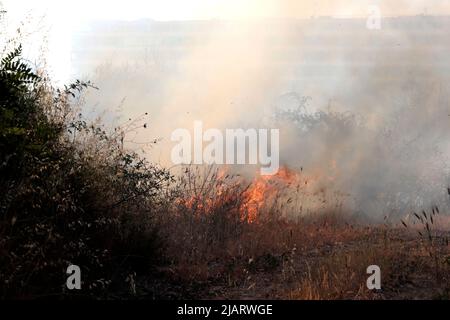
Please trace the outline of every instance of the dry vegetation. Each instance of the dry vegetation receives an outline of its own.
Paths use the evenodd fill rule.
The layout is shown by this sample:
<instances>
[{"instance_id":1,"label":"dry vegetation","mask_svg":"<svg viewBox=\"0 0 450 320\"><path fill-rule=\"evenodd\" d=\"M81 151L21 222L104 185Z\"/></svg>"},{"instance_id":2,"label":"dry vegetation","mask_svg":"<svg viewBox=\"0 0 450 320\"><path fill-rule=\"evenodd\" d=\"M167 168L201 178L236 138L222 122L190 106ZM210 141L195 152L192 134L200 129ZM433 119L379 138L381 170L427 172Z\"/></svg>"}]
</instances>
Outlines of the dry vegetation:
<instances>
[{"instance_id":1,"label":"dry vegetation","mask_svg":"<svg viewBox=\"0 0 450 320\"><path fill-rule=\"evenodd\" d=\"M447 233L441 230L448 215L436 208L409 216L408 220L369 226L356 217L346 215L338 199L324 195L324 189L310 194L305 186L309 184L302 174L283 170L275 177L250 181L219 168L188 168L175 178L165 170L148 163L137 155L123 149L123 135L142 126L136 120L109 132L102 127L88 122L73 109L80 91L90 85L77 82L61 90L54 90L42 75L37 75L20 61L20 49L2 59L1 79L0 174L0 297L5 298L158 298L169 299L192 298L218 299L227 298L332 299L449 298L450 280L450 250ZM66 267L72 263L79 264L83 271L83 288L79 293L65 290ZM382 289L373 293L366 288L366 267L373 264L380 265L382 272ZM306 201L313 205L308 211L302 206ZM328 204L319 207L312 198Z\"/></svg>"},{"instance_id":2,"label":"dry vegetation","mask_svg":"<svg viewBox=\"0 0 450 320\"><path fill-rule=\"evenodd\" d=\"M165 237L169 262L162 270L174 283L183 284L177 291L170 290L166 298L259 299L279 298L285 299L447 299L450 287L450 249L447 232L439 231L439 226L449 219L435 207L428 213L413 215L417 221L411 219L411 227L404 222L369 225L355 217L346 216L334 209L326 209L294 219L287 218L269 202L260 207L256 218L248 220L248 190L255 184L244 185L241 179L209 169L201 172L195 169L186 171L187 179L183 176L177 190L183 190L183 196L177 198L187 200L175 202L162 226ZM379 265L382 271L382 289L373 291L366 289L366 267L374 264ZM275 202L284 196L274 196L268 188L264 193L269 193Z\"/></svg>"}]
</instances>

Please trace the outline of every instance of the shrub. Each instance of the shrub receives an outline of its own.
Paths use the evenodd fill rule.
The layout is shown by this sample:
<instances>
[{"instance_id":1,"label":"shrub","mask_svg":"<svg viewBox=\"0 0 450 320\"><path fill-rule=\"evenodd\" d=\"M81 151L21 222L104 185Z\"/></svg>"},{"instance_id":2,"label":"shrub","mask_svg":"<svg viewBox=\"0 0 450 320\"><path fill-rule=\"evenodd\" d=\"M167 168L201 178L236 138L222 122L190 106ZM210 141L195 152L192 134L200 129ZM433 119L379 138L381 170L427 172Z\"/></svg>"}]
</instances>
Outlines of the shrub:
<instances>
[{"instance_id":1,"label":"shrub","mask_svg":"<svg viewBox=\"0 0 450 320\"><path fill-rule=\"evenodd\" d=\"M121 288L128 274L148 269L158 261L160 247L154 218L163 200L161 196L165 184L172 179L168 172L147 162L135 153L124 150L120 130L108 133L99 126L88 123L80 114L74 115L73 99L84 89L93 85L78 81L61 90L53 88L45 75L32 70L21 58L21 46L1 59L0 72L0 293L2 298L33 298L52 295L63 296L70 293L65 290L66 268L71 264L79 265L82 271L82 290L76 294L90 297L105 294L107 288Z\"/></svg>"}]
</instances>

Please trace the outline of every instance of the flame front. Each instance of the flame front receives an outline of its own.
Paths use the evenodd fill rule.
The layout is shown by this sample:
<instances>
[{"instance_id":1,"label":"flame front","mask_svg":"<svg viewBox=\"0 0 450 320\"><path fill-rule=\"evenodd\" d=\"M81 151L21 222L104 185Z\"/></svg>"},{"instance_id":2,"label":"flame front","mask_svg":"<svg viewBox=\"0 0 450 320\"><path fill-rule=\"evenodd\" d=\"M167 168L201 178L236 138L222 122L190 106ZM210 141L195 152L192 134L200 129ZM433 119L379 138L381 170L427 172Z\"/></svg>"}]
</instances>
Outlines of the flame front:
<instances>
[{"instance_id":1,"label":"flame front","mask_svg":"<svg viewBox=\"0 0 450 320\"><path fill-rule=\"evenodd\" d=\"M231 173L228 173L228 168L221 168L217 173L210 181L209 187L202 189L200 193L196 191L183 199L179 199L178 203L191 210L193 214L210 214L214 212L224 211L228 214L233 210L239 214L241 220L250 223L258 222L263 212L270 213L270 210L277 210L276 205L298 204L300 208L299 212L307 206L314 208L322 203L318 194L324 188L320 188L321 176L319 172L315 175L307 175L301 170L292 170L286 167L281 167L278 172L274 175L267 176L257 175L249 185L245 188L246 183L242 178L236 179L230 179Z\"/></svg>"},{"instance_id":2,"label":"flame front","mask_svg":"<svg viewBox=\"0 0 450 320\"><path fill-rule=\"evenodd\" d=\"M287 167L281 167L275 175L267 176L257 176L252 183L249 188L244 194L244 201L241 210L241 216L246 218L248 222L252 223L256 221L261 210L269 203L273 202L280 192L286 188L295 185L300 185L301 179L301 174L288 169Z\"/></svg>"}]
</instances>

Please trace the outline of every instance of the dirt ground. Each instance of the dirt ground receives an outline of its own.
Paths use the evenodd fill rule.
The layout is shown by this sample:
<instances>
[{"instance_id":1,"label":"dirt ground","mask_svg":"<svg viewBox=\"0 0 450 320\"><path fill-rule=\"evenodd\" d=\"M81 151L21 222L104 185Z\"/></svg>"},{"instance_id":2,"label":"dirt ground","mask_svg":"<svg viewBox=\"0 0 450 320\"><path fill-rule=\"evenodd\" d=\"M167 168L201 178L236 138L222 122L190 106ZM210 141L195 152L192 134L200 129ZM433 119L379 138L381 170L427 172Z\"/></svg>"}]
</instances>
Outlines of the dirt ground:
<instances>
[{"instance_id":1,"label":"dirt ground","mask_svg":"<svg viewBox=\"0 0 450 320\"><path fill-rule=\"evenodd\" d=\"M206 261L206 273L201 275L198 271L199 265L182 269L175 265L162 268L158 277L154 281L144 277L138 281L137 297L145 299L310 299L449 299L450 279L450 248L448 241L450 233L434 231L430 238L421 232L404 228L357 227L348 226L343 229L328 230L322 239L311 239L303 244L292 242L289 250L283 252L270 250L257 256L233 256L222 260L217 258ZM368 265L379 265L381 272L381 289L368 290L366 283L368 277L367 270ZM342 236L346 231L350 235L353 229L353 236Z\"/></svg>"}]
</instances>

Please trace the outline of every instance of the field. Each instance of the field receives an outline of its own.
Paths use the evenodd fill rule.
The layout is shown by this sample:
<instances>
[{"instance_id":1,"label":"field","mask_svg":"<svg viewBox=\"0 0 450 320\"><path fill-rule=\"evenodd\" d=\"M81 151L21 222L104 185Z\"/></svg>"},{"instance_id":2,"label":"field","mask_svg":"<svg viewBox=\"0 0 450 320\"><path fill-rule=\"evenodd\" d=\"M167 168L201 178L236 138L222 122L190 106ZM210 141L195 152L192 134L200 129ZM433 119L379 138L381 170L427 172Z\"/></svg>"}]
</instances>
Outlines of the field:
<instances>
[{"instance_id":1,"label":"field","mask_svg":"<svg viewBox=\"0 0 450 320\"><path fill-rule=\"evenodd\" d=\"M281 188L278 183L262 185L254 181L241 189L233 183L225 184L225 180L236 179L219 172L210 170L197 186L195 196L191 195L187 201L176 204L176 213L166 216L167 220L161 222L161 230L165 231L164 240L168 243L166 265L160 268L158 278L162 280L149 284L143 277L142 284L136 288L136 297L175 299L195 298L206 299L448 299L450 286L450 247L448 241L450 232L440 230L448 227L448 217L435 206L431 210L411 214L406 221L385 219L384 223L371 223L328 207L306 215L293 217L283 217L283 210L290 211L274 204L281 202L288 188L297 189L295 184ZM369 290L365 282L370 275L365 271L369 265L378 265L381 270L381 290ZM201 175L197 171L189 182L182 178L183 190L192 190L193 180ZM262 201L257 210L249 210L249 204L257 200ZM255 185L259 187L259 192L254 191Z\"/></svg>"},{"instance_id":2,"label":"field","mask_svg":"<svg viewBox=\"0 0 450 320\"><path fill-rule=\"evenodd\" d=\"M188 166L175 173L148 161L139 154L124 147L125 134L146 126L145 115L110 130L95 121L88 121L79 111L82 90L94 87L89 83L77 81L61 89L53 89L44 71L36 74L22 59L20 45L0 61L0 256L0 299L349 299L448 299L450 287L449 209L432 206L413 212L371 220L348 209L345 202L346 195L330 187L331 176L298 168L283 167L273 176L243 175L228 167ZM67 286L67 269L74 264L82 270L81 289L73 290ZM381 289L367 289L367 268L372 265L380 266Z\"/></svg>"}]
</instances>

